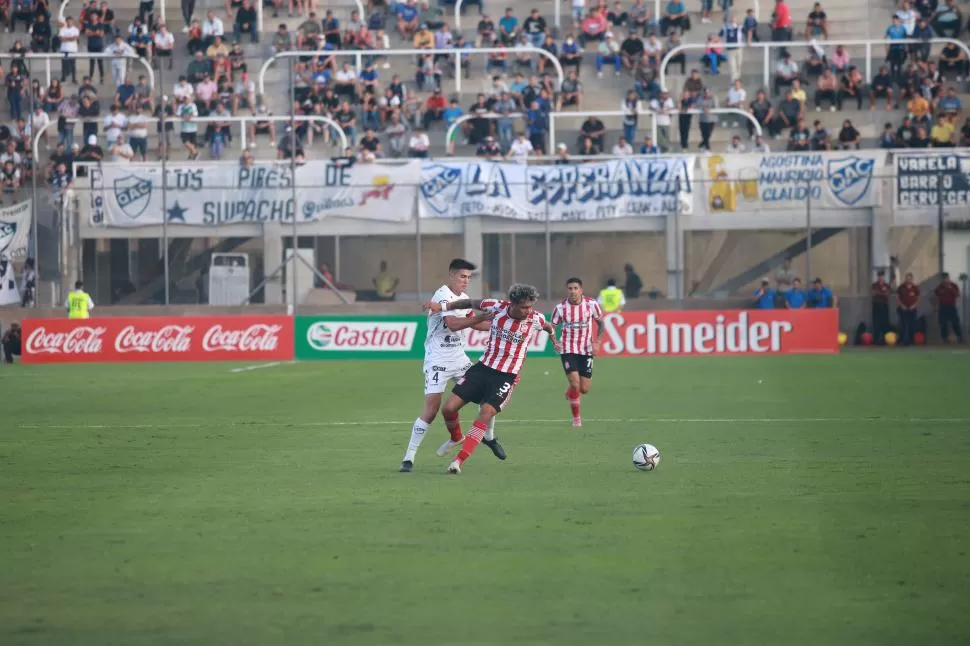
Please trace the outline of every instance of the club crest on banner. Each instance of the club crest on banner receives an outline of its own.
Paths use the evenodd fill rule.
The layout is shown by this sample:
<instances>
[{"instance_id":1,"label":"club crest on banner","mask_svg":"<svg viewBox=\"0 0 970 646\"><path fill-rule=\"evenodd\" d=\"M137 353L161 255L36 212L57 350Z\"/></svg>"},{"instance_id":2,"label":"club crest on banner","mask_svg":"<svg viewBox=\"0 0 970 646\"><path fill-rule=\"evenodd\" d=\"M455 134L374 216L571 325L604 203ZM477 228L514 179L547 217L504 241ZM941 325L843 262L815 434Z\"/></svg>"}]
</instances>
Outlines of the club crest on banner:
<instances>
[{"instance_id":1,"label":"club crest on banner","mask_svg":"<svg viewBox=\"0 0 970 646\"><path fill-rule=\"evenodd\" d=\"M18 223L0 220L0 259L9 257L8 251L17 236Z\"/></svg>"},{"instance_id":2,"label":"club crest on banner","mask_svg":"<svg viewBox=\"0 0 970 646\"><path fill-rule=\"evenodd\" d=\"M864 158L853 156L828 160L827 169L827 176L830 188L834 197L847 206L853 206L867 196L873 179L875 164L875 160L871 158Z\"/></svg>"},{"instance_id":3,"label":"club crest on banner","mask_svg":"<svg viewBox=\"0 0 970 646\"><path fill-rule=\"evenodd\" d=\"M133 175L127 176L115 179L113 183L115 198L119 207L125 215L135 220L144 213L151 201L153 183L151 179L146 179Z\"/></svg>"},{"instance_id":4,"label":"club crest on banner","mask_svg":"<svg viewBox=\"0 0 970 646\"><path fill-rule=\"evenodd\" d=\"M424 166L422 175L421 194L425 204L438 214L443 215L449 211L450 205L458 200L462 184L462 171L456 166L446 166L438 164L430 164Z\"/></svg>"}]
</instances>

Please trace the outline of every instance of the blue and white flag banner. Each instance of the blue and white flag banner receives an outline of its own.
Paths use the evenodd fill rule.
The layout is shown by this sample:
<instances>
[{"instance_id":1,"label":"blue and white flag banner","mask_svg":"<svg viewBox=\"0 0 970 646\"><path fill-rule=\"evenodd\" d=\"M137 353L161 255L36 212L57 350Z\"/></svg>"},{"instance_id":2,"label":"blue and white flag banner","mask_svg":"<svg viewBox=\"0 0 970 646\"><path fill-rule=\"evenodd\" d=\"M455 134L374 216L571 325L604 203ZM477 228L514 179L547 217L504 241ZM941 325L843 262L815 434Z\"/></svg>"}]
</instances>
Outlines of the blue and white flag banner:
<instances>
[{"instance_id":1,"label":"blue and white flag banner","mask_svg":"<svg viewBox=\"0 0 970 646\"><path fill-rule=\"evenodd\" d=\"M450 218L470 216L485 216L534 221L586 221L614 218L663 216L679 212L686 215L691 213L695 157L690 156L630 158L580 164L558 165L529 165L486 161L425 163L422 170L420 216L426 218Z\"/></svg>"},{"instance_id":2,"label":"blue and white flag banner","mask_svg":"<svg viewBox=\"0 0 970 646\"><path fill-rule=\"evenodd\" d=\"M251 167L204 163L191 166L171 164L167 166L167 200L163 210L161 164L106 164L88 169L91 185L91 222L93 226L126 228L161 225L166 219L169 224L209 227L270 222L291 223L295 214L298 222L316 221L326 217L341 217L388 221L407 221L413 219L413 207L421 174L421 163L417 161L395 166L360 163L348 166L330 161L312 161L297 167L295 177L288 163L262 164Z\"/></svg>"},{"instance_id":3,"label":"blue and white flag banner","mask_svg":"<svg viewBox=\"0 0 970 646\"><path fill-rule=\"evenodd\" d=\"M897 210L907 210L938 209L940 204L944 207L970 207L970 153L951 153L937 150L924 153L894 153L896 176L896 194L895 203Z\"/></svg>"},{"instance_id":4,"label":"blue and white flag banner","mask_svg":"<svg viewBox=\"0 0 970 646\"><path fill-rule=\"evenodd\" d=\"M784 210L794 207L803 212L809 202L812 208L829 209L863 208L879 206L881 201L879 178L884 152L871 153L861 152L832 152L710 155L702 159L707 205L709 212L729 212L747 210Z\"/></svg>"},{"instance_id":5,"label":"blue and white flag banner","mask_svg":"<svg viewBox=\"0 0 970 646\"><path fill-rule=\"evenodd\" d=\"M12 206L0 208L0 260L11 260L27 257L30 246L32 229L31 224L31 201L29 200Z\"/></svg>"}]
</instances>

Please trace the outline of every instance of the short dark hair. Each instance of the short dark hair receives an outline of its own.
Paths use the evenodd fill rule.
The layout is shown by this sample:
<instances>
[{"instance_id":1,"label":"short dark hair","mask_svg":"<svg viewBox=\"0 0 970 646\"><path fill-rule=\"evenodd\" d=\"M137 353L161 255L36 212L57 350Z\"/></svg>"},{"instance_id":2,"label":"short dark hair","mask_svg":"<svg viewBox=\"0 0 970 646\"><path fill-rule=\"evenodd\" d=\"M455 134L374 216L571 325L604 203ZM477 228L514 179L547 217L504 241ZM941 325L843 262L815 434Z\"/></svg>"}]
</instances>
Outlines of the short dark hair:
<instances>
[{"instance_id":1,"label":"short dark hair","mask_svg":"<svg viewBox=\"0 0 970 646\"><path fill-rule=\"evenodd\" d=\"M509 288L508 295L508 300L513 304L518 304L527 301L537 301L539 298L539 292L534 286L525 284L514 284Z\"/></svg>"},{"instance_id":2,"label":"short dark hair","mask_svg":"<svg viewBox=\"0 0 970 646\"><path fill-rule=\"evenodd\" d=\"M77 280L74 285L75 287L75 289L79 289L83 287L83 281L79 280Z\"/></svg>"},{"instance_id":3,"label":"short dark hair","mask_svg":"<svg viewBox=\"0 0 970 646\"><path fill-rule=\"evenodd\" d=\"M571 284L576 284L582 287L583 283L581 279L577 277L571 277L567 279L566 284L567 286Z\"/></svg>"},{"instance_id":4,"label":"short dark hair","mask_svg":"<svg viewBox=\"0 0 970 646\"><path fill-rule=\"evenodd\" d=\"M616 282L614 279L610 278L611 279L608 279L606 284L607 284L608 287L614 287L616 286Z\"/></svg>"},{"instance_id":5,"label":"short dark hair","mask_svg":"<svg viewBox=\"0 0 970 646\"><path fill-rule=\"evenodd\" d=\"M460 258L455 258L450 262L449 267L449 272L464 270L474 271L478 268L476 265L464 259Z\"/></svg>"}]
</instances>

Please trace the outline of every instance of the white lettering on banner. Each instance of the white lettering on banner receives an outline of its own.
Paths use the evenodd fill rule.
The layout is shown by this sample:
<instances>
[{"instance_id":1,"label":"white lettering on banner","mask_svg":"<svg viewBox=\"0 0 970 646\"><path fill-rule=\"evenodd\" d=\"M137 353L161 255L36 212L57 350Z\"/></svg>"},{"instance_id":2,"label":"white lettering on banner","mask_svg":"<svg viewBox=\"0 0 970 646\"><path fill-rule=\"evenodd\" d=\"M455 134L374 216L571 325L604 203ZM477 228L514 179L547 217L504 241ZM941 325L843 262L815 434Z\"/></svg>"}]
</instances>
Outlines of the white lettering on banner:
<instances>
[{"instance_id":1,"label":"white lettering on banner","mask_svg":"<svg viewBox=\"0 0 970 646\"><path fill-rule=\"evenodd\" d=\"M417 328L417 322L357 322L335 321L319 321L312 324L307 331L307 344L316 351L408 351L412 348Z\"/></svg>"},{"instance_id":2,"label":"white lettering on banner","mask_svg":"<svg viewBox=\"0 0 970 646\"><path fill-rule=\"evenodd\" d=\"M191 334L195 327L188 325L167 325L157 330L137 331L134 325L130 325L123 328L115 339L115 349L118 353L139 352L146 352L157 353L161 352L174 353L185 353L191 349Z\"/></svg>"},{"instance_id":3,"label":"white lettering on banner","mask_svg":"<svg viewBox=\"0 0 970 646\"><path fill-rule=\"evenodd\" d=\"M97 354L101 352L103 341L102 337L108 329L101 327L79 326L66 333L50 333L43 327L38 327L27 337L24 350L28 354Z\"/></svg>"},{"instance_id":4,"label":"white lettering on banner","mask_svg":"<svg viewBox=\"0 0 970 646\"><path fill-rule=\"evenodd\" d=\"M420 217L460 217L480 215L524 220L581 221L628 217L655 217L674 213L691 214L692 206L694 156L631 158L583 164L531 166L487 161L467 163L428 163L422 168Z\"/></svg>"},{"instance_id":5,"label":"white lettering on banner","mask_svg":"<svg viewBox=\"0 0 970 646\"><path fill-rule=\"evenodd\" d=\"M163 223L199 226L220 226L236 224L272 222L313 221L329 216L392 221L411 220L412 209L401 209L400 204L413 204L420 179L421 162L414 161L399 165L356 164L348 166L328 161L313 161L297 167L295 177L289 165L280 163L243 168L233 165L202 164L190 167L168 166L164 183L161 168L155 164L106 164L88 168L91 185L91 225L126 228L159 225ZM166 210L162 208L162 184L168 189Z\"/></svg>"},{"instance_id":6,"label":"white lettering on banner","mask_svg":"<svg viewBox=\"0 0 970 646\"><path fill-rule=\"evenodd\" d=\"M902 209L923 209L928 207L949 206L970 206L970 155L939 152L926 153L900 154L895 155L896 173L896 206Z\"/></svg>"},{"instance_id":7,"label":"white lettering on banner","mask_svg":"<svg viewBox=\"0 0 970 646\"><path fill-rule=\"evenodd\" d=\"M0 208L0 259L17 259L27 256L31 233L31 214L32 202L28 200L10 207Z\"/></svg>"},{"instance_id":8,"label":"white lettering on banner","mask_svg":"<svg viewBox=\"0 0 970 646\"><path fill-rule=\"evenodd\" d=\"M616 326L622 319L606 316L603 321L605 338L603 348L604 354L657 354L776 353L781 350L784 336L794 330L792 322L784 320L750 323L748 313L740 312L736 321L729 321L725 315L716 315L714 323L678 323L668 324L660 323L654 314L647 315L646 325L631 324L622 330Z\"/></svg>"},{"instance_id":9,"label":"white lettering on banner","mask_svg":"<svg viewBox=\"0 0 970 646\"><path fill-rule=\"evenodd\" d=\"M202 349L207 352L215 352L219 351L232 352L275 351L279 343L279 334L282 329L280 325L255 324L244 330L226 330L220 325L214 325L205 332L202 342Z\"/></svg>"},{"instance_id":10,"label":"white lettering on banner","mask_svg":"<svg viewBox=\"0 0 970 646\"><path fill-rule=\"evenodd\" d=\"M754 204L761 208L776 209L798 205L801 210L810 199L812 208L857 208L878 206L882 198L876 176L881 167L883 154L860 153L783 153L775 154L711 155L703 159L706 170L706 196L708 208L711 212L733 212Z\"/></svg>"}]
</instances>

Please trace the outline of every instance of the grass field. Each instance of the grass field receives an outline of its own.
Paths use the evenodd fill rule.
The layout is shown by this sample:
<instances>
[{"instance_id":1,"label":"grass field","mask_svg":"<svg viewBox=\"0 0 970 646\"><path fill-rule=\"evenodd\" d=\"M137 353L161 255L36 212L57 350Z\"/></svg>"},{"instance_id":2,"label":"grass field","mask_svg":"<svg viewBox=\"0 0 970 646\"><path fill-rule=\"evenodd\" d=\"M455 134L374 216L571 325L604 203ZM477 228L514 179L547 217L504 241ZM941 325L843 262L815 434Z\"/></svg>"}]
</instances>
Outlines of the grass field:
<instances>
[{"instance_id":1,"label":"grass field","mask_svg":"<svg viewBox=\"0 0 970 646\"><path fill-rule=\"evenodd\" d=\"M433 451L446 435L440 420L432 427L412 475L397 472L411 423L421 408L421 367L412 363L356 362L295 364L235 373L232 365L0 366L3 419L0 440L0 645L91 646L159 644L237 645L774 644L967 644L970 632L970 354L896 349L822 357L601 360L584 410L585 428L571 429L559 364L533 359L497 430L511 457L501 464L483 447L454 478ZM629 461L633 446L647 440L663 451L662 465L653 473L636 472Z\"/></svg>"}]
</instances>

